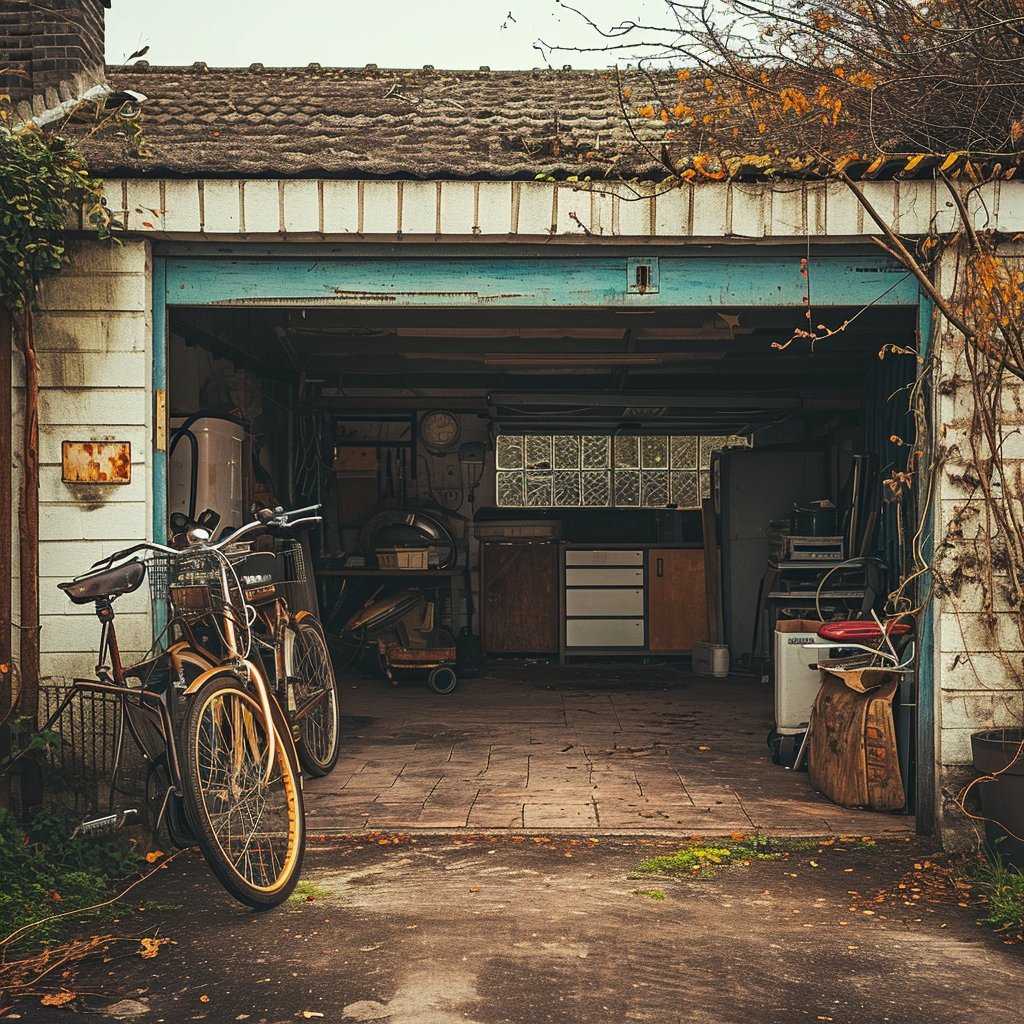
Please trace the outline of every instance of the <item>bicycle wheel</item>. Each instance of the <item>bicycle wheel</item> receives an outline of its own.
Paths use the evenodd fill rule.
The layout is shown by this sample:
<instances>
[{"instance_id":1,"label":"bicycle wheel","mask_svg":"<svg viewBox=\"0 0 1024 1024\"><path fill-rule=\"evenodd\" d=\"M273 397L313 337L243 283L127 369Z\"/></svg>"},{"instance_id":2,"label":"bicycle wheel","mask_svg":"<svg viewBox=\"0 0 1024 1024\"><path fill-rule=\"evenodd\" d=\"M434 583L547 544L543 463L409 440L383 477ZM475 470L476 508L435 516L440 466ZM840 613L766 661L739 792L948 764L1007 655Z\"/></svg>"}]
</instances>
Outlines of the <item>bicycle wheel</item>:
<instances>
[{"instance_id":1,"label":"bicycle wheel","mask_svg":"<svg viewBox=\"0 0 1024 1024\"><path fill-rule=\"evenodd\" d=\"M304 852L304 818L299 776L292 759L287 727L279 710L272 703L272 722L266 723L260 701L236 675L227 671L206 682L192 698L186 713L182 747L184 793L190 820L194 823L197 841L209 865L231 896L260 911L284 902L297 882ZM268 730L276 730L275 758L267 781Z\"/></svg>"},{"instance_id":2,"label":"bicycle wheel","mask_svg":"<svg viewBox=\"0 0 1024 1024\"><path fill-rule=\"evenodd\" d=\"M338 695L331 659L321 626L313 615L304 615L286 629L284 639L284 663L286 675L292 679L297 709L295 720L298 727L297 750L301 765L311 776L320 777L326 775L333 769L338 758L340 745L340 711Z\"/></svg>"}]
</instances>

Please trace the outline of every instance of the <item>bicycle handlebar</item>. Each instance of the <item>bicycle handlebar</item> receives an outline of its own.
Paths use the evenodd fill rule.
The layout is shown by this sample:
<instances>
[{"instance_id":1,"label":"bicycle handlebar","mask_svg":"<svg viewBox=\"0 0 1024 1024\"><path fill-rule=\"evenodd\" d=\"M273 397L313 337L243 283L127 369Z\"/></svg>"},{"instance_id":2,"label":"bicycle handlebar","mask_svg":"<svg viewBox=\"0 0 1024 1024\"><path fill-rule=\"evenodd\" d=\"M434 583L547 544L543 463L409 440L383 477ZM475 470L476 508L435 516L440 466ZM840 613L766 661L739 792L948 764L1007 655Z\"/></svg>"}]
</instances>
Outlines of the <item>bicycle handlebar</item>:
<instances>
[{"instance_id":1,"label":"bicycle handlebar","mask_svg":"<svg viewBox=\"0 0 1024 1024\"><path fill-rule=\"evenodd\" d=\"M216 543L200 542L183 549L174 548L153 542L142 542L114 553L106 558L93 563L91 569L111 566L137 552L143 550L180 557L198 551L217 552L255 530L291 526L321 521L322 517L314 515L310 516L303 513L318 512L323 506L317 504L289 511L264 509L259 512L255 520L242 526ZM297 515L301 517L290 522L290 517Z\"/></svg>"}]
</instances>

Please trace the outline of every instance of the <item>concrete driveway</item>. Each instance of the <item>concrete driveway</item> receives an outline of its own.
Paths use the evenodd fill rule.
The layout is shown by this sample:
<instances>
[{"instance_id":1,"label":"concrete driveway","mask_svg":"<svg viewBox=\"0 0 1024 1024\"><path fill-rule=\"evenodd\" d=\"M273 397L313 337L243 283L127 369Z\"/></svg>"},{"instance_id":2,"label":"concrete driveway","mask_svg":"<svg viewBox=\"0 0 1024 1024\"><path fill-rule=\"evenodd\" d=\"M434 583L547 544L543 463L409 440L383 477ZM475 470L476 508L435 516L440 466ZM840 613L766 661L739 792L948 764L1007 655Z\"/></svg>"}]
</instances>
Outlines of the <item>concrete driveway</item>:
<instances>
[{"instance_id":1,"label":"concrete driveway","mask_svg":"<svg viewBox=\"0 0 1024 1024\"><path fill-rule=\"evenodd\" d=\"M265 915L249 913L222 893L197 855L176 861L137 896L156 908L123 918L119 926L125 934L159 934L174 940L149 961L128 952L88 970L76 987L91 993L85 1007L106 1019L130 1019L155 1024L195 1021L265 1024L312 1020L335 1024L377 1020L386 1024L589 1024L608 1022L759 1024L829 1021L845 1024L962 1024L1015 1019L1020 1009L1023 952L975 923L979 910L961 907L934 884L929 848L915 839L833 841L794 848L782 859L715 868L713 877L660 877L636 872L645 859L675 851L678 841L651 837L590 839L504 833L500 836L428 837L378 834L311 843L301 887L291 902ZM23 1022L67 1020L66 1012L22 1001L15 1009Z\"/></svg>"}]
</instances>

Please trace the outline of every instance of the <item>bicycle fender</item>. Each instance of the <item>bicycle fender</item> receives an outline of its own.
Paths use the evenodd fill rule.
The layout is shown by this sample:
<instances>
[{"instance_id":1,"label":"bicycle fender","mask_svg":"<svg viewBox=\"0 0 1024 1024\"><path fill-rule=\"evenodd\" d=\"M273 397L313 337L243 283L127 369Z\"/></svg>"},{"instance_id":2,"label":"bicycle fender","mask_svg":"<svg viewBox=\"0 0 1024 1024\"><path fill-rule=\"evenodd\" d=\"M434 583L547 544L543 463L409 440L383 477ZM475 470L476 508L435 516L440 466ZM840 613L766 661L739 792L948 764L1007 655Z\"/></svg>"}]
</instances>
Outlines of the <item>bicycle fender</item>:
<instances>
[{"instance_id":1,"label":"bicycle fender","mask_svg":"<svg viewBox=\"0 0 1024 1024\"><path fill-rule=\"evenodd\" d=\"M220 665L209 668L196 677L188 686L184 692L186 696L194 695L202 685L219 675L223 675L238 678L238 673L227 666Z\"/></svg>"},{"instance_id":2,"label":"bicycle fender","mask_svg":"<svg viewBox=\"0 0 1024 1024\"><path fill-rule=\"evenodd\" d=\"M228 666L220 665L206 670L196 677L184 692L185 696L193 695L207 682L222 675L238 679L240 674ZM298 755L291 729L288 724L287 718L281 710L273 694L271 693L271 704L280 715L278 733L286 744L288 756L292 759L293 764L298 764Z\"/></svg>"}]
</instances>

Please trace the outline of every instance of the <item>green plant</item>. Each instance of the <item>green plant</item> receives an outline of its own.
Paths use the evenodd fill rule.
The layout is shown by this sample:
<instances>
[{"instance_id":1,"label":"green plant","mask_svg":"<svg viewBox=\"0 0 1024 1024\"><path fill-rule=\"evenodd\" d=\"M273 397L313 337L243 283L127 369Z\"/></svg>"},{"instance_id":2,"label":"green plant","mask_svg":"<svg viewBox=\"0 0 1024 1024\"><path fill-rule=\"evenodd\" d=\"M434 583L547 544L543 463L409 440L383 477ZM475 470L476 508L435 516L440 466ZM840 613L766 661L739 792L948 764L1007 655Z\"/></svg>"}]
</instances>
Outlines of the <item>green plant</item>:
<instances>
[{"instance_id":1,"label":"green plant","mask_svg":"<svg viewBox=\"0 0 1024 1024\"><path fill-rule=\"evenodd\" d=\"M101 238L108 238L116 225L104 204L101 181L92 176L73 145L58 135L48 135L32 125L16 130L4 122L0 127L0 300L11 309L17 309L29 303L38 279L59 270L66 259L65 232L72 215L83 208L86 221Z\"/></svg>"},{"instance_id":2,"label":"green plant","mask_svg":"<svg viewBox=\"0 0 1024 1024\"><path fill-rule=\"evenodd\" d=\"M753 860L780 860L790 852L790 847L783 841L773 840L761 835L755 835L747 839L740 840L718 841L713 845L695 843L668 854L655 856L642 862L631 877L646 875L711 877L716 867L748 863Z\"/></svg>"},{"instance_id":3,"label":"green plant","mask_svg":"<svg viewBox=\"0 0 1024 1024\"><path fill-rule=\"evenodd\" d=\"M305 880L301 880L297 883L293 892L289 897L289 901L300 902L308 902L329 897L332 895L331 891L322 887L311 881Z\"/></svg>"},{"instance_id":4,"label":"green plant","mask_svg":"<svg viewBox=\"0 0 1024 1024\"><path fill-rule=\"evenodd\" d=\"M37 946L55 942L77 925L81 919L73 914L56 921L44 921L50 916L89 907L107 898L111 881L135 872L139 858L108 842L73 836L68 818L52 811L38 812L29 825L22 827L8 812L0 811L0 877L4 878L0 892L0 942L14 931L31 922L43 922L26 934L18 946Z\"/></svg>"},{"instance_id":5,"label":"green plant","mask_svg":"<svg viewBox=\"0 0 1024 1024\"><path fill-rule=\"evenodd\" d=\"M961 871L961 877L969 886L973 897L980 901L988 911L981 921L1001 933L1013 933L1024 939L1024 874L1014 867L1005 865L999 861L980 858L967 864Z\"/></svg>"},{"instance_id":6,"label":"green plant","mask_svg":"<svg viewBox=\"0 0 1024 1024\"><path fill-rule=\"evenodd\" d=\"M638 889L633 890L632 895L643 896L656 901L660 901L665 899L665 894L663 890L657 889Z\"/></svg>"}]
</instances>

